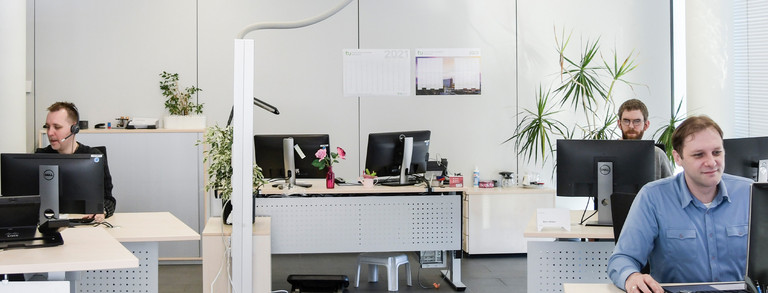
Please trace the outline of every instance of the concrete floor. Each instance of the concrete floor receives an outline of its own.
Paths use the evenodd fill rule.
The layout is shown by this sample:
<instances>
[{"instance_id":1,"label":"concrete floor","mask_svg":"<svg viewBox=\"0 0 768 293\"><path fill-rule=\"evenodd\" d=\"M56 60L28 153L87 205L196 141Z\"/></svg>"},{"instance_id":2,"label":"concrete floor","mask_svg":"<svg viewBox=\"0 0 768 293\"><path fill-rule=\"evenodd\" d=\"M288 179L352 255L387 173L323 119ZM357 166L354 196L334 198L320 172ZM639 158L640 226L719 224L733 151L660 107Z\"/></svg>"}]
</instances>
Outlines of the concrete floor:
<instances>
[{"instance_id":1,"label":"concrete floor","mask_svg":"<svg viewBox=\"0 0 768 293\"><path fill-rule=\"evenodd\" d=\"M357 254L314 254L312 255L273 255L272 262L272 290L284 290L289 291L291 287L286 278L292 274L311 274L348 275L350 282L347 292L388 292L386 275L384 269L379 269L379 283L367 283L367 266L362 267L360 287L355 289L356 260ZM476 293L481 292L518 292L525 293L527 288L526 261L526 254L519 255L465 256L462 260L462 281L467 287L466 292ZM161 265L159 269L159 293L190 293L203 292L202 275L202 265ZM432 283L439 283L441 292L454 292L453 288L441 276L440 269L433 268L419 269L418 262L414 253L409 253L409 260L412 265L412 276L413 286L407 287L404 267L400 268L399 292L429 291L434 290Z\"/></svg>"}]
</instances>

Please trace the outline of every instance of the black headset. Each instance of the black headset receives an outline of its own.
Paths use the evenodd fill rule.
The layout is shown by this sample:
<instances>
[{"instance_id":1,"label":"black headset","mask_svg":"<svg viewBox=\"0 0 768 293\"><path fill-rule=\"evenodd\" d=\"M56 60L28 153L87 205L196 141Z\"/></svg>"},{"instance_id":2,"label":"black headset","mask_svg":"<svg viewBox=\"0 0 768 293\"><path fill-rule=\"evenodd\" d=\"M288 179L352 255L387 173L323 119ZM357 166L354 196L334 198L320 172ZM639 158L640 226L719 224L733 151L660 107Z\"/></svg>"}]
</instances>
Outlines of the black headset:
<instances>
[{"instance_id":1,"label":"black headset","mask_svg":"<svg viewBox=\"0 0 768 293\"><path fill-rule=\"evenodd\" d=\"M62 142L65 141L74 135L78 133L79 133L80 129L79 124L79 112L77 108L74 104L69 103L66 107L74 112L74 113L76 117L77 118L75 123L70 127L70 134L63 139L59 140Z\"/></svg>"},{"instance_id":2,"label":"black headset","mask_svg":"<svg viewBox=\"0 0 768 293\"><path fill-rule=\"evenodd\" d=\"M77 108L74 104L71 104L73 110L76 116L76 121L70 128L70 130L73 135L79 133L80 129L79 122L79 112Z\"/></svg>"}]
</instances>

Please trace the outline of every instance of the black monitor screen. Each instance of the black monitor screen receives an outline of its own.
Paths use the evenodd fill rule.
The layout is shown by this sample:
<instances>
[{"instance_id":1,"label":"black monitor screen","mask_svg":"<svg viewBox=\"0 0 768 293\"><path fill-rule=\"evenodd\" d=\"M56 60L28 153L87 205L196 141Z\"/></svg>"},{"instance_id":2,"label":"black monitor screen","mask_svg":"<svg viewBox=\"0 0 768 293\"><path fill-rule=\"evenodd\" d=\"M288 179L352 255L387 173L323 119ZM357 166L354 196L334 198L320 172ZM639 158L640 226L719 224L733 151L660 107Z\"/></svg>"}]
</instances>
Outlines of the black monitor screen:
<instances>
[{"instance_id":1,"label":"black monitor screen","mask_svg":"<svg viewBox=\"0 0 768 293\"><path fill-rule=\"evenodd\" d=\"M412 152L411 163L408 167L408 174L426 173L431 132L426 129L421 131L390 132L386 133L369 133L368 140L365 168L371 171L375 171L378 176L400 176L400 165L402 164L404 144L402 137L413 137L413 148Z\"/></svg>"},{"instance_id":2,"label":"black monitor screen","mask_svg":"<svg viewBox=\"0 0 768 293\"><path fill-rule=\"evenodd\" d=\"M768 160L768 137L753 137L751 138L723 139L723 144L725 155L725 165L724 172L730 174L747 178L758 181L758 164L760 160Z\"/></svg>"},{"instance_id":3,"label":"black monitor screen","mask_svg":"<svg viewBox=\"0 0 768 293\"><path fill-rule=\"evenodd\" d=\"M768 183L755 183L752 187L750 203L750 211L748 241L747 275L753 282L757 281L763 285L767 284L768 280L768 254L763 251L765 245L768 241L768 213L764 212L768 209Z\"/></svg>"},{"instance_id":4,"label":"black monitor screen","mask_svg":"<svg viewBox=\"0 0 768 293\"><path fill-rule=\"evenodd\" d=\"M655 179L655 147L653 141L647 140L557 140L557 196L584 196L597 197L597 162L613 162L613 179L612 192L637 193L642 186Z\"/></svg>"},{"instance_id":5,"label":"black monitor screen","mask_svg":"<svg viewBox=\"0 0 768 293\"><path fill-rule=\"evenodd\" d=\"M254 135L255 160L257 165L262 168L262 172L265 178L285 178L285 171L283 157L283 138L293 137L294 141L294 145L298 145L306 157L302 158L299 156L297 152L293 150L293 155L295 160L296 178L325 178L326 174L326 170L320 170L311 164L315 158L315 152L322 147L330 148L329 138L329 134L280 134L278 135Z\"/></svg>"},{"instance_id":6,"label":"black monitor screen","mask_svg":"<svg viewBox=\"0 0 768 293\"><path fill-rule=\"evenodd\" d=\"M1 155L0 169L1 178L0 189L3 196L40 195L39 165L58 166L59 182L59 212L75 214L99 214L104 213L104 162L101 154L72 154L68 155L45 153L23 154L11 154L5 153Z\"/></svg>"}]
</instances>

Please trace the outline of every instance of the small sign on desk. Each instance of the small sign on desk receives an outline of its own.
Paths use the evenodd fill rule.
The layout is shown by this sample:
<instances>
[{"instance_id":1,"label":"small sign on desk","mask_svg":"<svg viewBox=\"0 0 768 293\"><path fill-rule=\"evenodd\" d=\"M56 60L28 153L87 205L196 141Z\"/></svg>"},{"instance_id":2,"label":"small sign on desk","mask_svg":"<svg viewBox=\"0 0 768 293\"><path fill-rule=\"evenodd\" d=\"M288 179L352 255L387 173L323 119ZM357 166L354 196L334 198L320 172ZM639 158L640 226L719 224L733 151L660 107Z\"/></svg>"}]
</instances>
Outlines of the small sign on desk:
<instances>
[{"instance_id":1,"label":"small sign on desk","mask_svg":"<svg viewBox=\"0 0 768 293\"><path fill-rule=\"evenodd\" d=\"M537 231L541 232L543 228L551 227L558 228L562 228L569 232L571 231L570 220L570 212L568 209L560 208L538 208L536 222L537 220Z\"/></svg>"}]
</instances>

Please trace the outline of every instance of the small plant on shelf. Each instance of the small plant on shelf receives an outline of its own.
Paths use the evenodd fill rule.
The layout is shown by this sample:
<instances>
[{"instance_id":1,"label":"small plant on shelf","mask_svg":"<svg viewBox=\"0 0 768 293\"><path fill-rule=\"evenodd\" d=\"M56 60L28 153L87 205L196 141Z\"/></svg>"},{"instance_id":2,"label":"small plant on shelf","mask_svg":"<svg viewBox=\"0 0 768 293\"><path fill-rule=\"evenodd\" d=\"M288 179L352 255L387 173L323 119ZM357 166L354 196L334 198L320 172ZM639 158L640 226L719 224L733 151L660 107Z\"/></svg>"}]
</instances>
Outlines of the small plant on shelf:
<instances>
[{"instance_id":1,"label":"small plant on shelf","mask_svg":"<svg viewBox=\"0 0 768 293\"><path fill-rule=\"evenodd\" d=\"M202 114L203 104L191 101L191 96L202 90L198 87L192 86L186 88L182 91L179 86L179 73L169 73L164 71L159 75L162 79L160 82L160 89L162 90L162 94L166 97L165 107L171 115L178 115L185 116L193 113L198 114Z\"/></svg>"},{"instance_id":2,"label":"small plant on shelf","mask_svg":"<svg viewBox=\"0 0 768 293\"><path fill-rule=\"evenodd\" d=\"M370 171L370 170L366 168L363 177L367 179L372 179L376 178L377 173L374 171Z\"/></svg>"}]
</instances>

